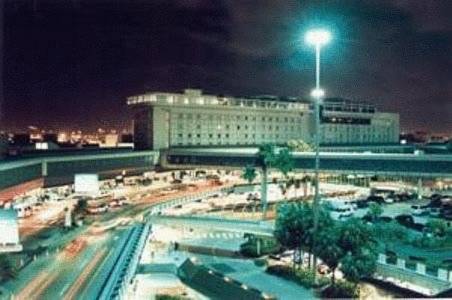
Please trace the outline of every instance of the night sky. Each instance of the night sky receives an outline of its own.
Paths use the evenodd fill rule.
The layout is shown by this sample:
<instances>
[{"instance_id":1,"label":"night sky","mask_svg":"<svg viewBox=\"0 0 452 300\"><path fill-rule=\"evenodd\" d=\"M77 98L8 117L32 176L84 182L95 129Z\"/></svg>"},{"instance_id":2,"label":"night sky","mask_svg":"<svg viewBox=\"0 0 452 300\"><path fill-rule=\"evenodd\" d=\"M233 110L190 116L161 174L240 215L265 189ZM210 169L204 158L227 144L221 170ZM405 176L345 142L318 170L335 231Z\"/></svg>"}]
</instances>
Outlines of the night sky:
<instances>
[{"instance_id":1,"label":"night sky","mask_svg":"<svg viewBox=\"0 0 452 300\"><path fill-rule=\"evenodd\" d=\"M375 103L382 110L400 112L402 129L409 130L418 129L452 133L452 0L359 0L355 1L229 0L34 0L6 0L3 4L3 83L1 109L3 129L24 129L29 125L53 129L91 129L101 127L125 127L132 121L124 97L146 91L177 91L189 87L199 87L210 93L234 95L253 95L266 94L308 97L314 78L313 50L303 42L303 34L309 27L322 26L333 31L333 40L322 52L322 82L328 96L343 97Z\"/></svg>"}]
</instances>

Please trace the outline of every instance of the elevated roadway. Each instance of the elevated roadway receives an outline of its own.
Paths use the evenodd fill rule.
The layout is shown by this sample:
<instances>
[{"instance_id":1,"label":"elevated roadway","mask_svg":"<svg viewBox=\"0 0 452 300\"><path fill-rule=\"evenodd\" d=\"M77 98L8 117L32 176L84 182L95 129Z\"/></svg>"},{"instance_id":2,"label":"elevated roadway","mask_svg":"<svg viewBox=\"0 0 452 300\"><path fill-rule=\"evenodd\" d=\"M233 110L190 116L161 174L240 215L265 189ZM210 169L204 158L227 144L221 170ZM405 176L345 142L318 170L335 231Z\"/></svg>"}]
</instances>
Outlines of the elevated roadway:
<instances>
[{"instance_id":1,"label":"elevated roadway","mask_svg":"<svg viewBox=\"0 0 452 300\"><path fill-rule=\"evenodd\" d=\"M158 162L159 151L119 151L99 151L95 154L91 151L84 152L82 151L70 155L58 153L51 153L47 156L43 155L35 158L28 158L12 160L0 160L0 190L34 180L39 179L43 179L52 183L52 185L71 183L76 173L94 173L107 174L112 172L133 171L145 171L153 169Z\"/></svg>"},{"instance_id":2,"label":"elevated roadway","mask_svg":"<svg viewBox=\"0 0 452 300\"><path fill-rule=\"evenodd\" d=\"M364 153L336 152L322 152L320 155L320 168L322 172L337 173L344 173L348 174L352 173L378 175L389 175L407 177L422 177L435 178L439 177L448 178L452 177L452 155L444 154L439 155L427 154ZM242 168L246 165L257 165L257 148L181 148L179 149L171 149L162 154L161 158L163 166L170 167L221 167ZM314 153L303 152L296 152L293 154L295 161L295 169L306 171L313 171L315 158Z\"/></svg>"}]
</instances>

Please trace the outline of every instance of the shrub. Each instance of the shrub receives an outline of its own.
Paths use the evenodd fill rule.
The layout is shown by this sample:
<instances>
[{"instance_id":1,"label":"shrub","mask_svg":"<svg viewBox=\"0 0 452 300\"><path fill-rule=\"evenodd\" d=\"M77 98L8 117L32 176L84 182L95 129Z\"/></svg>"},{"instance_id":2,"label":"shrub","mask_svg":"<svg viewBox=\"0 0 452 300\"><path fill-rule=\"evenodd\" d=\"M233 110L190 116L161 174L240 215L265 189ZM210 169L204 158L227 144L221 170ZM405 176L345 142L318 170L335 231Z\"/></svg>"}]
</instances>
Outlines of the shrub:
<instances>
[{"instance_id":1,"label":"shrub","mask_svg":"<svg viewBox=\"0 0 452 300\"><path fill-rule=\"evenodd\" d=\"M293 281L307 288L318 287L322 287L328 284L331 281L325 277L319 277L316 285L315 282L314 274L312 270L306 269L293 270L290 266L277 265L273 265L268 267L266 271L271 274L284 278L284 279Z\"/></svg>"},{"instance_id":2,"label":"shrub","mask_svg":"<svg viewBox=\"0 0 452 300\"><path fill-rule=\"evenodd\" d=\"M181 296L177 296L165 294L157 294L155 298L157 300L185 300L189 299L189 298Z\"/></svg>"},{"instance_id":3,"label":"shrub","mask_svg":"<svg viewBox=\"0 0 452 300\"><path fill-rule=\"evenodd\" d=\"M315 280L314 273L311 271L313 270L299 269L301 270L297 270L296 273L297 282L301 285L307 288L313 287L315 284Z\"/></svg>"},{"instance_id":4,"label":"shrub","mask_svg":"<svg viewBox=\"0 0 452 300\"><path fill-rule=\"evenodd\" d=\"M414 246L422 248L434 248L442 246L444 244L444 240L439 238L431 237L424 235L418 238L414 239L413 238L412 245Z\"/></svg>"},{"instance_id":5,"label":"shrub","mask_svg":"<svg viewBox=\"0 0 452 300\"><path fill-rule=\"evenodd\" d=\"M270 274L278 276L289 280L294 280L295 282L296 277L291 267L282 265L275 265L267 267L266 272Z\"/></svg>"},{"instance_id":6,"label":"shrub","mask_svg":"<svg viewBox=\"0 0 452 300\"><path fill-rule=\"evenodd\" d=\"M359 290L359 286L358 286L346 281L338 281L334 286L332 285L323 290L321 294L323 298L336 298L347 299L352 298L356 299L359 298L360 291Z\"/></svg>"},{"instance_id":7,"label":"shrub","mask_svg":"<svg viewBox=\"0 0 452 300\"><path fill-rule=\"evenodd\" d=\"M255 265L259 267L262 267L266 265L267 261L264 259L255 259L254 262Z\"/></svg>"},{"instance_id":8,"label":"shrub","mask_svg":"<svg viewBox=\"0 0 452 300\"><path fill-rule=\"evenodd\" d=\"M318 275L317 282L316 284L315 280L314 273L312 270L308 269L301 269L296 271L297 283L307 288L320 288L325 286L329 284L331 280L326 277Z\"/></svg>"}]
</instances>

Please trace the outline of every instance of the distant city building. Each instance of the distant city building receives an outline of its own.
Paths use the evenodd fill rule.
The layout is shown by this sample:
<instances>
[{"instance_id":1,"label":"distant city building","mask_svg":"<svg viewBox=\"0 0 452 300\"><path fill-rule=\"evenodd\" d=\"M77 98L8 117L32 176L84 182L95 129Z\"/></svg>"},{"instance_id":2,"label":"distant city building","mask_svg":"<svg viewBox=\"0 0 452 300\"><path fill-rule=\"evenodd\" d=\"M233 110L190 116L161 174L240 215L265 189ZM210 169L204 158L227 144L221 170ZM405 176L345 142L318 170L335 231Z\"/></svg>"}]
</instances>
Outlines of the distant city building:
<instances>
[{"instance_id":1,"label":"distant city building","mask_svg":"<svg viewBox=\"0 0 452 300\"><path fill-rule=\"evenodd\" d=\"M4 157L8 152L8 140L6 135L0 134L0 159Z\"/></svg>"},{"instance_id":2,"label":"distant city building","mask_svg":"<svg viewBox=\"0 0 452 300\"><path fill-rule=\"evenodd\" d=\"M59 149L59 146L55 143L50 141L48 142L36 142L34 145L34 149L39 150L52 150Z\"/></svg>"},{"instance_id":3,"label":"distant city building","mask_svg":"<svg viewBox=\"0 0 452 300\"><path fill-rule=\"evenodd\" d=\"M13 137L13 144L19 146L28 145L31 143L30 139L30 135L27 133L15 133Z\"/></svg>"},{"instance_id":4,"label":"distant city building","mask_svg":"<svg viewBox=\"0 0 452 300\"><path fill-rule=\"evenodd\" d=\"M117 147L118 145L119 138L118 134L114 133L108 133L110 134L105 134L104 141L101 145L103 147Z\"/></svg>"},{"instance_id":5,"label":"distant city building","mask_svg":"<svg viewBox=\"0 0 452 300\"><path fill-rule=\"evenodd\" d=\"M44 133L42 136L42 141L44 142L48 142L55 143L55 145L58 141L58 135L55 133Z\"/></svg>"},{"instance_id":6,"label":"distant city building","mask_svg":"<svg viewBox=\"0 0 452 300\"><path fill-rule=\"evenodd\" d=\"M186 89L183 93L165 93L155 92L129 97L128 104L134 109L134 133L135 147L139 149L162 149L181 146L249 146L267 143L284 144L289 140L303 140L312 143L314 136L314 117L311 103L295 98L280 98L272 96L250 97L246 98L228 97L202 94L201 90ZM322 105L321 126L321 143L326 144L362 144L397 143L399 139L399 114L378 112L372 105L341 99L326 99Z\"/></svg>"},{"instance_id":7,"label":"distant city building","mask_svg":"<svg viewBox=\"0 0 452 300\"><path fill-rule=\"evenodd\" d=\"M121 133L120 142L123 143L133 143L133 134L127 133L123 133L122 135Z\"/></svg>"},{"instance_id":8,"label":"distant city building","mask_svg":"<svg viewBox=\"0 0 452 300\"><path fill-rule=\"evenodd\" d=\"M57 136L57 142L60 143L66 143L70 141L69 135L65 132L59 132Z\"/></svg>"}]
</instances>

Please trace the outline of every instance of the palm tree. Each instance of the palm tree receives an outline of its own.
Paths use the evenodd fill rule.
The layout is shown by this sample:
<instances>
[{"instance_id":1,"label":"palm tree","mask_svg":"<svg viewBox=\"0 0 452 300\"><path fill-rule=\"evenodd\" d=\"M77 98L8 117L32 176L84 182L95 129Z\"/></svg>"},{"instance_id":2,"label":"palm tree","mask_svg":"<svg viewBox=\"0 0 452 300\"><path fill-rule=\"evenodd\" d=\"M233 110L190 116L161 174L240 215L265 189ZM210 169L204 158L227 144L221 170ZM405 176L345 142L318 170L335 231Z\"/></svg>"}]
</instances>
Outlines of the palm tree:
<instances>
[{"instance_id":1,"label":"palm tree","mask_svg":"<svg viewBox=\"0 0 452 300\"><path fill-rule=\"evenodd\" d=\"M301 186L301 184L302 180L300 179L296 179L294 180L295 194L295 198L299 197L298 196L298 193L297 193Z\"/></svg>"},{"instance_id":2,"label":"palm tree","mask_svg":"<svg viewBox=\"0 0 452 300\"><path fill-rule=\"evenodd\" d=\"M267 206L267 189L268 173L268 169L273 165L274 165L276 160L275 147L273 144L262 144L259 148L257 155L257 163L261 168L262 172L261 185L261 197L262 209L263 214L262 216L264 220L266 218Z\"/></svg>"},{"instance_id":3,"label":"palm tree","mask_svg":"<svg viewBox=\"0 0 452 300\"><path fill-rule=\"evenodd\" d=\"M253 167L249 165L247 166L246 166L243 172L241 177L247 181L248 181L249 184L251 184L257 176L256 169Z\"/></svg>"},{"instance_id":4,"label":"palm tree","mask_svg":"<svg viewBox=\"0 0 452 300\"><path fill-rule=\"evenodd\" d=\"M15 269L8 258L4 255L0 255L0 282L4 282L10 279L14 279L16 276L16 271Z\"/></svg>"},{"instance_id":5,"label":"palm tree","mask_svg":"<svg viewBox=\"0 0 452 300\"><path fill-rule=\"evenodd\" d=\"M286 191L288 192L292 186L295 186L295 179L294 177L290 177L286 182L285 187Z\"/></svg>"}]
</instances>

